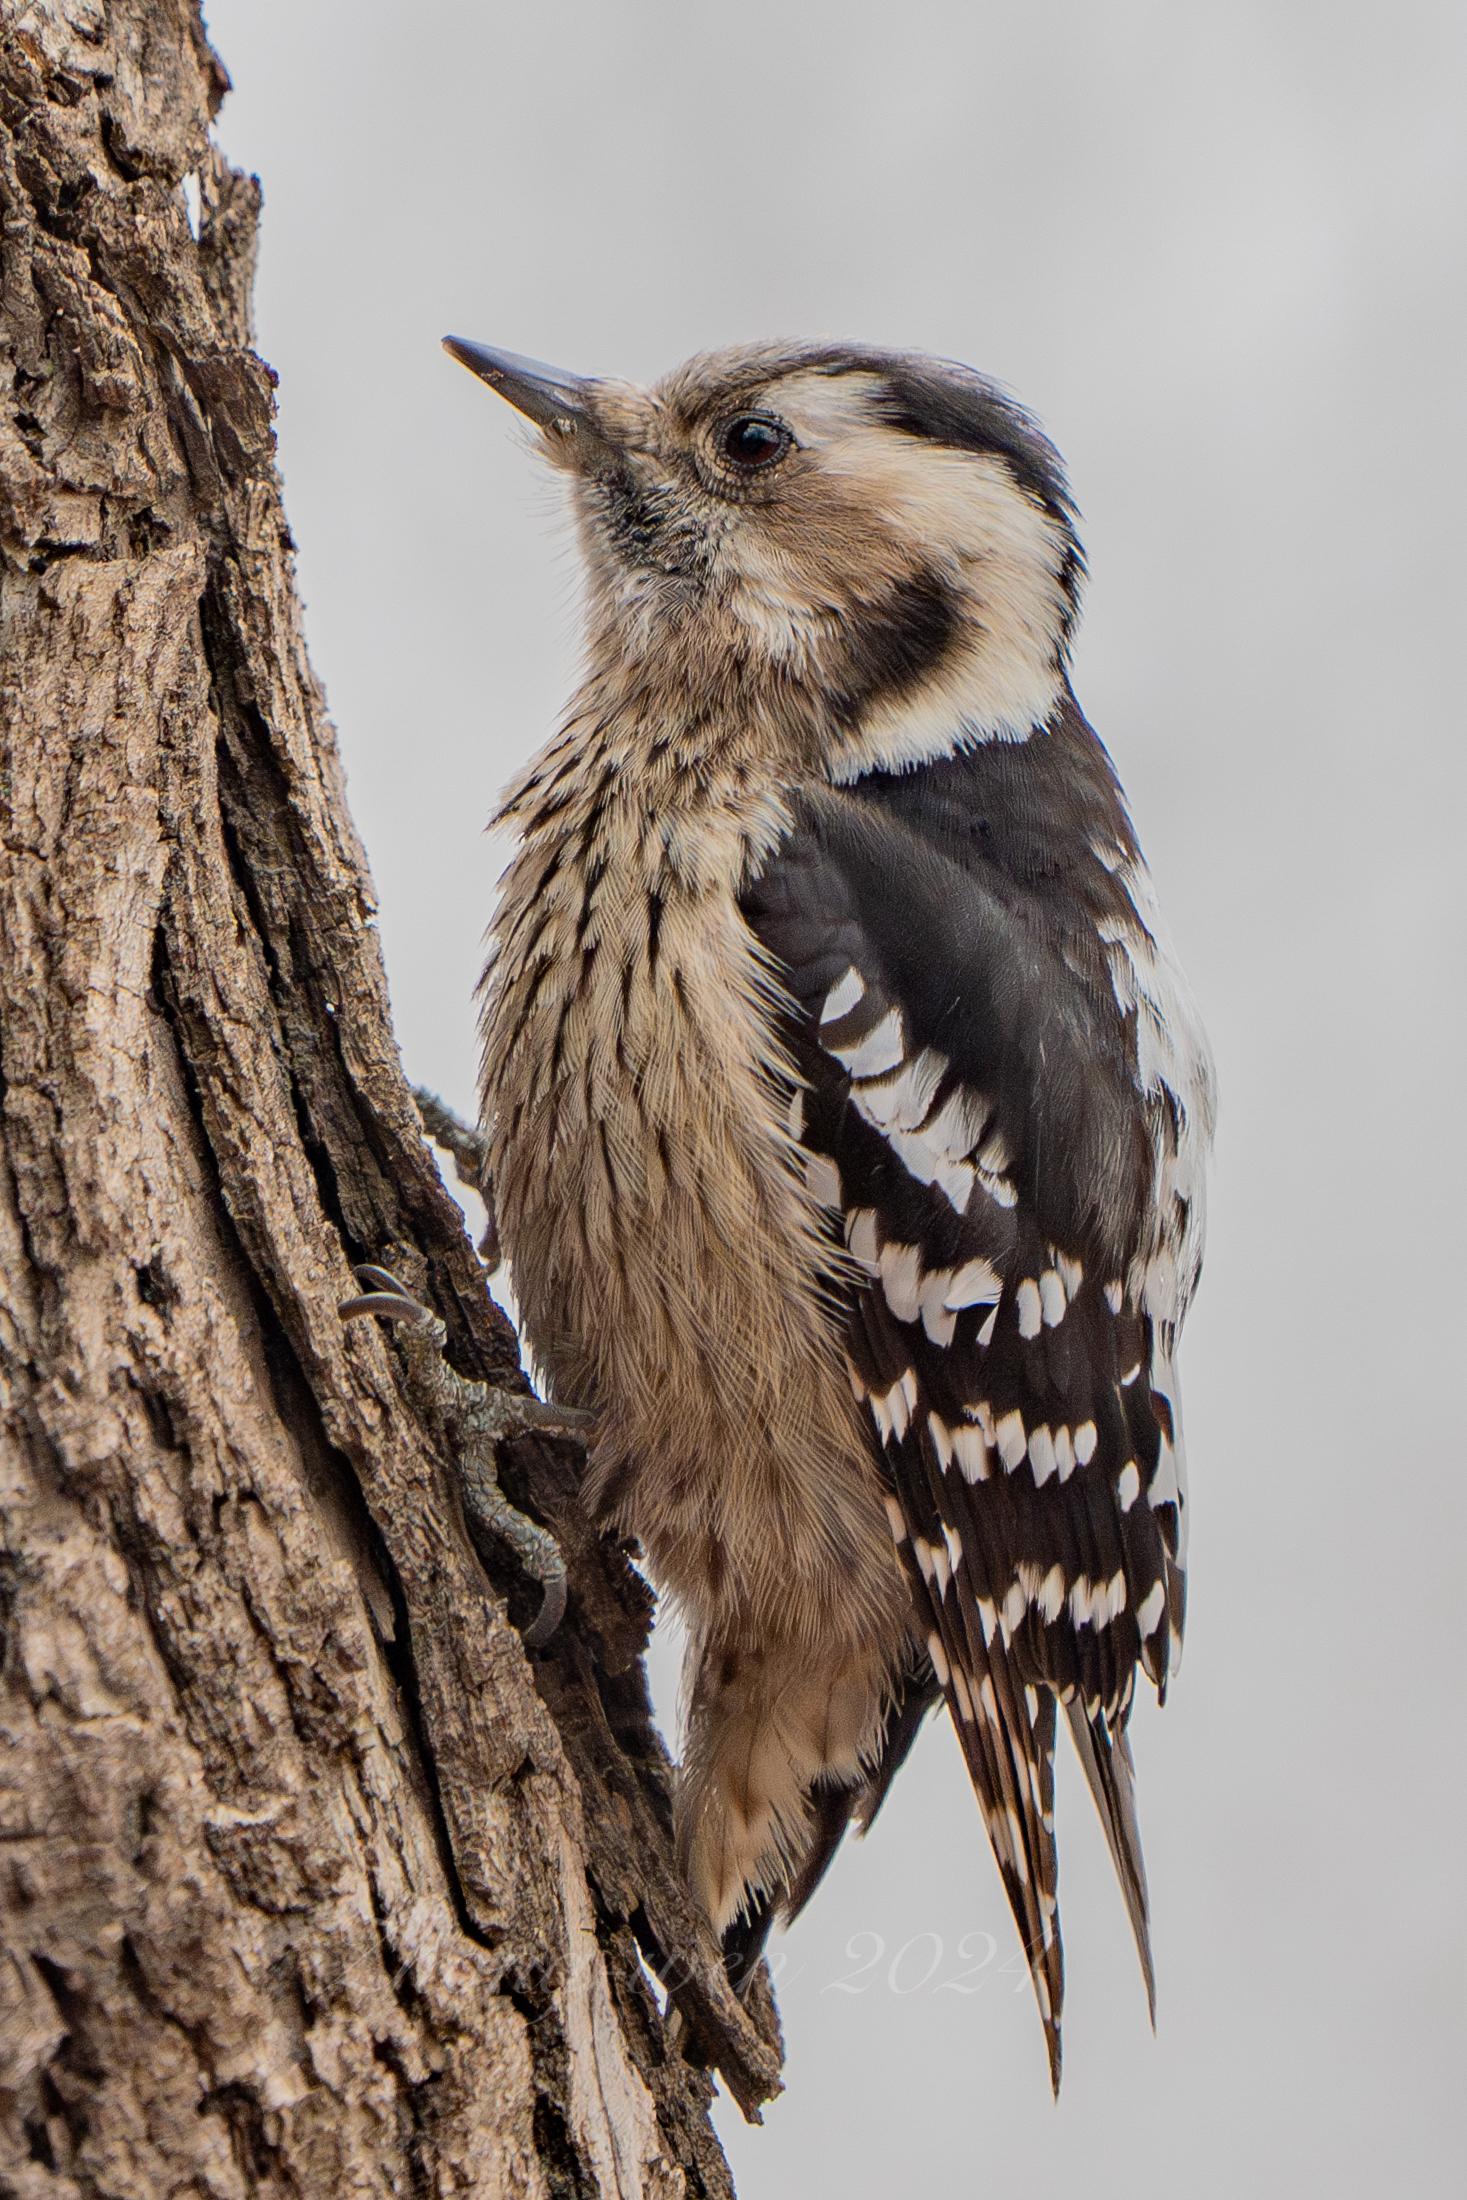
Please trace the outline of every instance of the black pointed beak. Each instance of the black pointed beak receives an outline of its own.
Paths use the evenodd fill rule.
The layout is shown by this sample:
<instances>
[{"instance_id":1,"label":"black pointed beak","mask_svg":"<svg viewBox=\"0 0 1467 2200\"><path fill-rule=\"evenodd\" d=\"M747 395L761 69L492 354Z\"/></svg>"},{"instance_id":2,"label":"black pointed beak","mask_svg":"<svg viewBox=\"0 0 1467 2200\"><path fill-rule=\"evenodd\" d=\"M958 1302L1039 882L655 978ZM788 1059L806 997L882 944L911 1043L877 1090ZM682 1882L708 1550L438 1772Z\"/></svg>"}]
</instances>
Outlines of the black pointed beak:
<instances>
[{"instance_id":1,"label":"black pointed beak","mask_svg":"<svg viewBox=\"0 0 1467 2200\"><path fill-rule=\"evenodd\" d=\"M450 335L442 340L444 349L539 427L567 435L591 431L585 408L586 380L543 363L505 350L497 350Z\"/></svg>"}]
</instances>

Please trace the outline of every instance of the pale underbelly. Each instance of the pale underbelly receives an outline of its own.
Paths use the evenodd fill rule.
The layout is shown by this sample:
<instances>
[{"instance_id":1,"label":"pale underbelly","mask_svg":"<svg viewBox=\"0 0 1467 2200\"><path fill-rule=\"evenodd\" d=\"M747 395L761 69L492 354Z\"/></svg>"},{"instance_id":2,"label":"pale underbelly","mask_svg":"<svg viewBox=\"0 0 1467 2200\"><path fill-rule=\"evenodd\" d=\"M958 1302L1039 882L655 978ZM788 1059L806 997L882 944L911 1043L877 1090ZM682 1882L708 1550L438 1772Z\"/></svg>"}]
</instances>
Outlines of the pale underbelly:
<instances>
[{"instance_id":1,"label":"pale underbelly","mask_svg":"<svg viewBox=\"0 0 1467 2200\"><path fill-rule=\"evenodd\" d=\"M760 1224L767 1197L747 1185L741 1213L730 1210L737 1169L722 1171L720 1213L667 1191L657 1201L626 1203L597 1223L594 1190L563 1152L553 1199L510 1169L509 1215L499 1215L531 1350L559 1399L588 1407L598 1417L585 1491L596 1513L639 1540L656 1584L679 1601L698 1631L761 1639L791 1632L854 1641L901 1626L906 1603L870 1433L853 1396L840 1345L839 1314L824 1294L814 1258L803 1271L791 1257L791 1238Z\"/></svg>"}]
</instances>

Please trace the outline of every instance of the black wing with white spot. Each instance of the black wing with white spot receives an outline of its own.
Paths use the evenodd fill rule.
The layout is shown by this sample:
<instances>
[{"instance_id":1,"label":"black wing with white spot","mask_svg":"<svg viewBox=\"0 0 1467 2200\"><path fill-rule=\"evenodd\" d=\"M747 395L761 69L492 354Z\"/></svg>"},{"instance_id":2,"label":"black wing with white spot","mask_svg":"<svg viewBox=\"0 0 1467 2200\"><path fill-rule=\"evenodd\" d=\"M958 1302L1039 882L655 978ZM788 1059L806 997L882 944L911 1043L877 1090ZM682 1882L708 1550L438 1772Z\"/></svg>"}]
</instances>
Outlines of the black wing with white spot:
<instances>
[{"instance_id":1,"label":"black wing with white spot","mask_svg":"<svg viewBox=\"0 0 1467 2200\"><path fill-rule=\"evenodd\" d=\"M1125 1731L1138 1661L1162 1689L1182 1623L1181 1499L1168 1368L1178 1306L1147 1307L1147 1277L1182 1265L1174 1240L1188 1218L1159 1215L1161 1098L1147 1093L1138 1070L1137 1001L1124 1002L1109 963L1135 928L1138 959L1146 936L1115 857L1140 863L1105 757L1082 723L1076 755L978 752L899 778L876 778L802 798L796 829L745 897L746 913L796 1004L789 1044L806 1087L801 1114L810 1175L866 1281L852 1292L847 1351L892 1493L891 1513L932 1667L946 1694L1029 1960L1057 2075L1063 1975L1056 1909L1053 1766L1056 1701L1063 1703L1110 1842L1151 1990L1146 1894ZM1058 816L1073 819L1073 846L1029 840L1022 770L1066 770Z\"/></svg>"}]
</instances>

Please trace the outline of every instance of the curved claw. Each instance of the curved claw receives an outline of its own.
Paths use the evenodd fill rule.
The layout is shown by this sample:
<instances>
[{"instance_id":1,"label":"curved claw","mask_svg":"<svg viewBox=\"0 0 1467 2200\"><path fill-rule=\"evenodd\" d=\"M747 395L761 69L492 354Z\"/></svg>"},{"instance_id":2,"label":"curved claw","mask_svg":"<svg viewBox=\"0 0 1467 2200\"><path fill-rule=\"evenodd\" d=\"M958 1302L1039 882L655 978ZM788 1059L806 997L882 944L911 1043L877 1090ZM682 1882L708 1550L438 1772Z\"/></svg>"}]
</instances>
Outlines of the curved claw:
<instances>
[{"instance_id":1,"label":"curved claw","mask_svg":"<svg viewBox=\"0 0 1467 2200\"><path fill-rule=\"evenodd\" d=\"M521 1637L527 1649L536 1650L544 1648L557 1632L564 1618L567 1604L567 1583L563 1566L560 1572L542 1582L542 1601L539 1613Z\"/></svg>"},{"instance_id":2,"label":"curved claw","mask_svg":"<svg viewBox=\"0 0 1467 2200\"><path fill-rule=\"evenodd\" d=\"M533 1428L582 1437L593 1417L580 1409L557 1407L518 1392L505 1392L460 1376L442 1356L447 1334L442 1319L391 1271L376 1263L359 1263L352 1272L365 1289L338 1306L342 1321L373 1317L402 1325L405 1368L417 1407L429 1415L454 1456L466 1511L473 1526L509 1547L541 1589L540 1611L521 1639L530 1650L542 1649L558 1631L566 1611L568 1591L565 1561L552 1532L516 1509L499 1488L496 1455L500 1441Z\"/></svg>"},{"instance_id":3,"label":"curved claw","mask_svg":"<svg viewBox=\"0 0 1467 2200\"><path fill-rule=\"evenodd\" d=\"M431 1311L419 1302L395 1293L372 1291L339 1303L338 1312L342 1320L374 1316L389 1320L416 1320L431 1315Z\"/></svg>"},{"instance_id":4,"label":"curved claw","mask_svg":"<svg viewBox=\"0 0 1467 2200\"><path fill-rule=\"evenodd\" d=\"M353 1272L358 1281L378 1289L391 1291L404 1298L413 1298L412 1292L394 1273L375 1263L362 1263L354 1265Z\"/></svg>"},{"instance_id":5,"label":"curved claw","mask_svg":"<svg viewBox=\"0 0 1467 2200\"><path fill-rule=\"evenodd\" d=\"M353 1272L358 1281L370 1287L365 1291L339 1304L338 1313L342 1321L370 1317L394 1321L421 1321L427 1324L435 1319L432 1309L416 1298L406 1285L390 1271L377 1264L363 1263L354 1266Z\"/></svg>"}]
</instances>

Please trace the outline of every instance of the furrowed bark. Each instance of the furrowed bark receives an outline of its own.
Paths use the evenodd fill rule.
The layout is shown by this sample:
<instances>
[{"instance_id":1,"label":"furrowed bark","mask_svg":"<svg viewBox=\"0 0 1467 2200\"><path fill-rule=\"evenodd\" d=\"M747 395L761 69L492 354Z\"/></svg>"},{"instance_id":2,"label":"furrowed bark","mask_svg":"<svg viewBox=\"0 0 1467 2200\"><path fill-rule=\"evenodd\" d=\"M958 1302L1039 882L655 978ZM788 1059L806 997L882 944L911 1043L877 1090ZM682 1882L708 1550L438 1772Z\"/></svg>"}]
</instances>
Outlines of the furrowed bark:
<instances>
[{"instance_id":1,"label":"furrowed bark","mask_svg":"<svg viewBox=\"0 0 1467 2200\"><path fill-rule=\"evenodd\" d=\"M536 1599L507 1556L474 1552L449 1467L411 1413L390 1335L337 1317L360 1259L397 1267L444 1316L463 1372L518 1383L516 1350L423 1139L391 1031L366 864L347 815L334 739L304 649L273 455L271 375L249 347L257 186L222 163L207 133L226 84L191 0L4 0L0 8L0 1324L0 2191L20 2195L727 2194L728 2174L706 2115L712 2083L670 2048L642 1957L662 1970L746 2113L778 2087L777 2033L734 2003L671 1864L666 1760L650 1721L641 1664L650 1600L630 1565L581 1518L570 1445L516 1445L506 1485L559 1534L573 1573L570 1618L544 1657L528 1659L518 1635ZM193 176L202 210L195 238L182 186Z\"/></svg>"}]
</instances>

